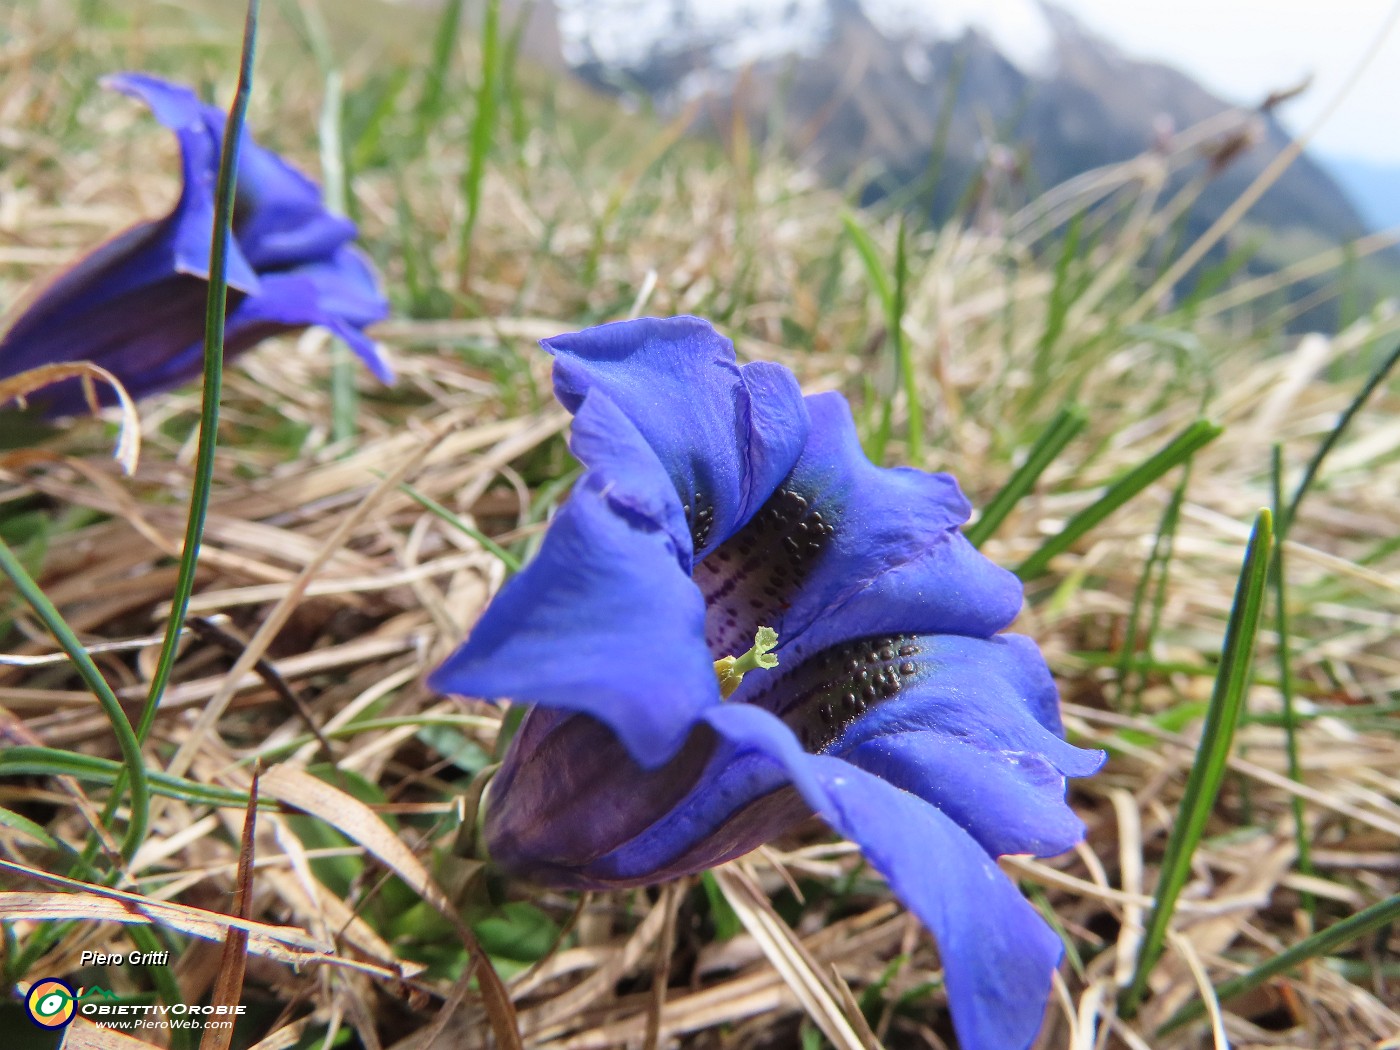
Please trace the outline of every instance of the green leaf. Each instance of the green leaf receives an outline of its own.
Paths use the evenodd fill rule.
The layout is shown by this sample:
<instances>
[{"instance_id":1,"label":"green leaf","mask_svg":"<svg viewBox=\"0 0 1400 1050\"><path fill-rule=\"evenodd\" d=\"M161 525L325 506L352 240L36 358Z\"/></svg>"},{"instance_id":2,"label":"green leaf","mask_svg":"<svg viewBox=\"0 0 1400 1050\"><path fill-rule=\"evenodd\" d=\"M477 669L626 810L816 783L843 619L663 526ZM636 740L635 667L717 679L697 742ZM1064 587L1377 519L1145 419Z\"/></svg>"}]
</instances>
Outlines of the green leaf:
<instances>
[{"instance_id":1,"label":"green leaf","mask_svg":"<svg viewBox=\"0 0 1400 1050\"><path fill-rule=\"evenodd\" d=\"M482 70L476 98L476 110L469 141L468 161L463 180L463 192L466 202L466 216L460 231L458 257L458 287L465 290L470 267L472 239L479 211L482 186L495 131L502 51L502 43L499 30L500 0L486 0L481 40L482 56Z\"/></svg>"},{"instance_id":2,"label":"green leaf","mask_svg":"<svg viewBox=\"0 0 1400 1050\"><path fill-rule=\"evenodd\" d=\"M709 905L711 919L715 928L714 940L722 943L728 941L743 930L742 922L721 889L710 871L703 871L699 877Z\"/></svg>"},{"instance_id":3,"label":"green leaf","mask_svg":"<svg viewBox=\"0 0 1400 1050\"><path fill-rule=\"evenodd\" d=\"M429 129L437 123L444 109L444 90L453 53L459 39L461 20L464 5L462 0L448 0L443 9L434 38L431 59L424 76L424 82L417 108L417 128L414 141L421 143L426 139Z\"/></svg>"},{"instance_id":4,"label":"green leaf","mask_svg":"<svg viewBox=\"0 0 1400 1050\"><path fill-rule=\"evenodd\" d=\"M895 295L891 280L872 238L860 224L855 215L849 212L843 212L842 221L846 232L856 249L865 268L870 284L880 301L882 312L887 318L894 313Z\"/></svg>"},{"instance_id":5,"label":"green leaf","mask_svg":"<svg viewBox=\"0 0 1400 1050\"><path fill-rule=\"evenodd\" d=\"M112 763L120 772L116 779L129 781L131 801L129 819L122 845L122 856L129 860L145 839L149 816L150 789L139 740L115 694L80 641L56 608L21 564L9 546L0 540L0 569L48 629L70 660L74 668L97 700L107 718L122 755L122 763ZM87 868L96 852L94 835L79 867ZM119 790L109 800L105 816L109 821L118 806ZM19 748L9 748L0 755L0 761L14 753Z\"/></svg>"},{"instance_id":6,"label":"green leaf","mask_svg":"<svg viewBox=\"0 0 1400 1050\"><path fill-rule=\"evenodd\" d=\"M1172 825L1162 864L1153 904L1139 952L1133 980L1122 996L1124 1017L1132 1017L1146 989L1148 976L1159 958L1177 900L1189 877L1192 858L1218 796L1251 679L1253 652L1268 578L1273 535L1271 511L1263 508L1256 518L1237 585L1222 649L1221 661L1195 761L1191 768L1176 821Z\"/></svg>"},{"instance_id":7,"label":"green leaf","mask_svg":"<svg viewBox=\"0 0 1400 1050\"><path fill-rule=\"evenodd\" d=\"M483 948L492 956L525 963L535 962L549 952L559 936L559 927L545 912L528 901L507 902L493 914L476 922L473 927Z\"/></svg>"},{"instance_id":8,"label":"green leaf","mask_svg":"<svg viewBox=\"0 0 1400 1050\"><path fill-rule=\"evenodd\" d=\"M400 483L399 488L413 500L447 524L471 538L496 557L513 573L520 570L522 563L517 557L448 509L407 483Z\"/></svg>"}]
</instances>

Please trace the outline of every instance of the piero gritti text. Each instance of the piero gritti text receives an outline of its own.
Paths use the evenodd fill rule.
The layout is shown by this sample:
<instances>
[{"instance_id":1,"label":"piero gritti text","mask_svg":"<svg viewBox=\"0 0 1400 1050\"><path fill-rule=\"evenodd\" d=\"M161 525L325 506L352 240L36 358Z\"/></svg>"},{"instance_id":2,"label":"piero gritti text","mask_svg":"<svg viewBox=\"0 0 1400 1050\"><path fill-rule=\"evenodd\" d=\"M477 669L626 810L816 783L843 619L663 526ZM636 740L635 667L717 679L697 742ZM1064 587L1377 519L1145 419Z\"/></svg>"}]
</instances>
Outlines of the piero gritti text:
<instances>
[{"instance_id":1,"label":"piero gritti text","mask_svg":"<svg viewBox=\"0 0 1400 1050\"><path fill-rule=\"evenodd\" d=\"M117 953L103 953L84 949L81 954L80 965L118 965L123 964L153 966L168 964L170 954L168 950L144 952L134 951L127 954Z\"/></svg>"}]
</instances>

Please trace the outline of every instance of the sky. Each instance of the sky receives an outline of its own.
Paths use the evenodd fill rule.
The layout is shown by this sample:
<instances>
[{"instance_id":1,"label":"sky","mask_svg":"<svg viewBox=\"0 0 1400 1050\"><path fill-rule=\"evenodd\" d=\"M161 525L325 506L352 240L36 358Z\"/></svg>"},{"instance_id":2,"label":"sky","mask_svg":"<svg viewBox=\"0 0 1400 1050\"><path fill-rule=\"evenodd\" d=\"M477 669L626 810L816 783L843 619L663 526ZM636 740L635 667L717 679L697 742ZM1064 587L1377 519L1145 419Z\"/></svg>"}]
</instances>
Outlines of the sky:
<instances>
[{"instance_id":1,"label":"sky","mask_svg":"<svg viewBox=\"0 0 1400 1050\"><path fill-rule=\"evenodd\" d=\"M1343 85L1389 17L1396 0L1120 0L1056 0L1089 27L1135 57L1162 59L1190 74L1229 101L1253 104L1273 90L1291 87L1310 74L1314 77L1308 91L1279 112L1284 125L1296 135L1312 123ZM1333 156L1400 165L1400 28L1392 28L1379 53L1312 143L1317 151Z\"/></svg>"}]
</instances>

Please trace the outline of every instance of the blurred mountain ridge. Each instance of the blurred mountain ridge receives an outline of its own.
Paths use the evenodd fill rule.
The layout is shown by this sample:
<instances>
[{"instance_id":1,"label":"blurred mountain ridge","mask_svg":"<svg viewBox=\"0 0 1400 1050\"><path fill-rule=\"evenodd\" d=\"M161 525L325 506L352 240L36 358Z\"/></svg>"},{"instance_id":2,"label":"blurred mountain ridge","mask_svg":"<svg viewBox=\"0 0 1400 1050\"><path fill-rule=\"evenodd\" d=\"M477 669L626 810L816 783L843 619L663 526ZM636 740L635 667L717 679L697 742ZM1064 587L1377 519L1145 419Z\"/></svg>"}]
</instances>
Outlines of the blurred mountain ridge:
<instances>
[{"instance_id":1,"label":"blurred mountain ridge","mask_svg":"<svg viewBox=\"0 0 1400 1050\"><path fill-rule=\"evenodd\" d=\"M548 0L533 7L532 56L561 64L604 91L641 96L667 112L698 101L699 123L721 134L728 134L736 108L762 137L777 135L793 156L838 186L854 186L865 203L914 187L914 205L941 223L995 182L1023 200L1086 171L1173 146L1182 132L1219 119L1221 132L1205 139L1163 190L1168 193L1196 177L1204 184L1185 221L1188 236L1203 231L1290 141L1268 104L1244 113L1169 65L1130 57L1063 9L1039 0L732 0L704 5L697 0ZM1335 246L1365 234L1369 224L1333 177L1305 153L1252 208L1248 225L1287 233L1294 243Z\"/></svg>"}]
</instances>

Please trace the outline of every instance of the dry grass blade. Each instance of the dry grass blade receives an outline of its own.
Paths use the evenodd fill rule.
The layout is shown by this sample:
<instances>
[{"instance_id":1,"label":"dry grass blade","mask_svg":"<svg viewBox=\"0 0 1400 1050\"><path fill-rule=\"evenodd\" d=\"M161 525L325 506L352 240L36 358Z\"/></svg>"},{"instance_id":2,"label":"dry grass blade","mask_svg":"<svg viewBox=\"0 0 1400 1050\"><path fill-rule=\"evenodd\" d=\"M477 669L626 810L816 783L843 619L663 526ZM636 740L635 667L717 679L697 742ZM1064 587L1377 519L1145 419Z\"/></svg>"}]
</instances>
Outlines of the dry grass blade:
<instances>
[{"instance_id":1,"label":"dry grass blade","mask_svg":"<svg viewBox=\"0 0 1400 1050\"><path fill-rule=\"evenodd\" d=\"M339 551L353 531L378 503L416 470L451 428L450 423L437 429L351 512L345 515L311 561L297 576L263 622L228 674L225 682L201 711L186 741L171 760L167 772L180 776L189 766L205 735L211 732L238 688L239 681L249 673L296 608L307 586L330 557Z\"/></svg>"},{"instance_id":2,"label":"dry grass blade","mask_svg":"<svg viewBox=\"0 0 1400 1050\"><path fill-rule=\"evenodd\" d=\"M1168 941L1184 960L1190 972L1204 1003L1210 1020L1213 1043L1215 1050L1229 1050L1230 1044L1227 1038L1220 1006L1205 968L1190 938L1173 931L1168 932Z\"/></svg>"},{"instance_id":3,"label":"dry grass blade","mask_svg":"<svg viewBox=\"0 0 1400 1050\"><path fill-rule=\"evenodd\" d=\"M487 956L446 895L411 850L369 807L342 791L302 771L284 764L269 768L260 780L264 794L317 817L358 843L388 867L446 919L470 951L469 971L476 974L495 1033L502 1048L521 1048L518 1024L510 996Z\"/></svg>"},{"instance_id":4,"label":"dry grass blade","mask_svg":"<svg viewBox=\"0 0 1400 1050\"><path fill-rule=\"evenodd\" d=\"M837 994L823 975L820 965L773 909L770 901L749 875L737 865L731 864L713 871L715 878L738 917L791 989L814 1022L838 1050L874 1050L880 1046L858 1013L856 1023L839 1004ZM857 1024L863 1031L858 1035Z\"/></svg>"},{"instance_id":5,"label":"dry grass blade","mask_svg":"<svg viewBox=\"0 0 1400 1050\"><path fill-rule=\"evenodd\" d=\"M11 399L18 399L41 388L67 379L78 378L82 380L89 405L97 412L99 406L91 382L96 379L111 387L118 399L121 418L113 457L128 476L134 475L139 462L141 443L140 420L133 401L118 378L109 371L93 363L84 361L45 365L0 380L0 406ZM0 463L9 462L6 456L0 456Z\"/></svg>"},{"instance_id":6,"label":"dry grass blade","mask_svg":"<svg viewBox=\"0 0 1400 1050\"><path fill-rule=\"evenodd\" d=\"M95 892L2 891L0 895L0 917L7 921L53 921L74 919L101 922L153 924L204 940L222 941L230 929L239 929L249 936L249 952L299 965L330 953L330 947L314 940L300 929L274 926L133 895L100 896Z\"/></svg>"},{"instance_id":7,"label":"dry grass blade","mask_svg":"<svg viewBox=\"0 0 1400 1050\"><path fill-rule=\"evenodd\" d=\"M269 767L259 780L262 793L287 805L319 817L367 850L407 883L420 897L434 907L451 923L460 924L460 918L449 900L423 865L399 836L394 833L374 811L354 797L301 770L283 764Z\"/></svg>"},{"instance_id":8,"label":"dry grass blade","mask_svg":"<svg viewBox=\"0 0 1400 1050\"><path fill-rule=\"evenodd\" d=\"M653 906L627 940L609 951L605 960L584 980L574 987L528 1010L525 1015L527 1032L534 1038L574 1019L585 1009L612 992L619 979L633 970L665 929L666 910Z\"/></svg>"},{"instance_id":9,"label":"dry grass blade","mask_svg":"<svg viewBox=\"0 0 1400 1050\"><path fill-rule=\"evenodd\" d=\"M662 934L657 948L652 977L652 994L647 1013L646 1033L642 1050L657 1050L661 1033L661 1022L666 1000L675 941L677 911L683 892L684 880L666 884L663 888L661 898L657 906L663 909L665 918Z\"/></svg>"}]
</instances>

